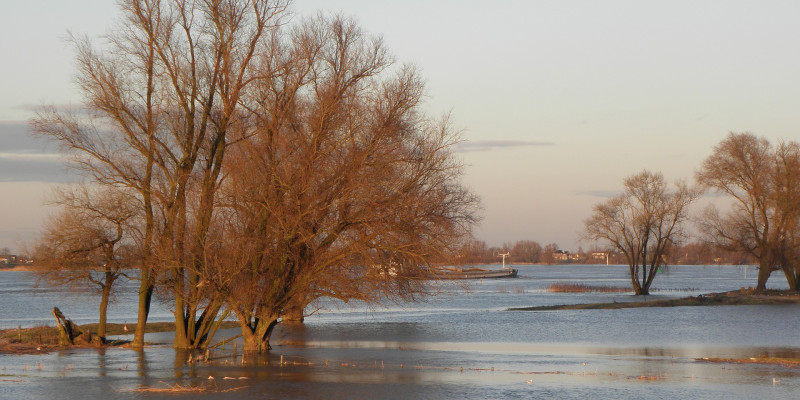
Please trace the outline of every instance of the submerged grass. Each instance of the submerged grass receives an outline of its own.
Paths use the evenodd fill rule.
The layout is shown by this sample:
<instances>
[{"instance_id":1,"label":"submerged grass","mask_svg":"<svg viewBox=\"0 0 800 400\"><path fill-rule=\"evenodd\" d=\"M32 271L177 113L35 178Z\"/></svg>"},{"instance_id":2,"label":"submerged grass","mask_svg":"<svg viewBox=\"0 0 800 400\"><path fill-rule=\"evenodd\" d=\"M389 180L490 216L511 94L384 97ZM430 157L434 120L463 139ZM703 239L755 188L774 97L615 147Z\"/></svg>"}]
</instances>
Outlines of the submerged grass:
<instances>
[{"instance_id":1,"label":"submerged grass","mask_svg":"<svg viewBox=\"0 0 800 400\"><path fill-rule=\"evenodd\" d=\"M216 392L230 392L242 389L245 386L223 389L218 388L216 384L188 385L175 384L164 387L152 387L144 386L129 390L133 392L146 393L193 393Z\"/></svg>"}]
</instances>

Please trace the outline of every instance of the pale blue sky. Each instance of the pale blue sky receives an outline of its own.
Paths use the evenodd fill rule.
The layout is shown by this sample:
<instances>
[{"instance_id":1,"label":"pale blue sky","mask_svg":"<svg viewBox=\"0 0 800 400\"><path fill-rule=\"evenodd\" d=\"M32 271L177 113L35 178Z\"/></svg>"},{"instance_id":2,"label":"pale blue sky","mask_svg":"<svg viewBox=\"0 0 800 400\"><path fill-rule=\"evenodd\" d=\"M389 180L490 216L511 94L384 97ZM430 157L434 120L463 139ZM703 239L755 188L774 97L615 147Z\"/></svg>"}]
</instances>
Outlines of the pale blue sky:
<instances>
[{"instance_id":1,"label":"pale blue sky","mask_svg":"<svg viewBox=\"0 0 800 400\"><path fill-rule=\"evenodd\" d=\"M428 83L429 109L436 114L450 111L469 142L459 154L467 165L465 182L483 198L485 219L475 233L491 245L523 239L558 243L562 248L577 250L577 235L593 204L620 189L622 178L645 168L663 172L668 179L692 179L694 170L729 131L751 131L771 139L800 140L800 3L796 1L655 1L637 0L581 1L438 1L296 0L293 7L298 17L322 9L356 16L367 31L382 35L398 60L420 66ZM16 247L17 240L31 237L48 211L40 205L52 182L66 179L41 143L24 139L24 123L35 106L43 103L66 104L80 101L72 84L73 66L71 49L64 39L68 30L97 36L110 27L117 13L114 1L87 0L71 1L42 0L25 2L4 1L0 14L0 127L0 190L14 195L0 197L0 246Z\"/></svg>"}]
</instances>

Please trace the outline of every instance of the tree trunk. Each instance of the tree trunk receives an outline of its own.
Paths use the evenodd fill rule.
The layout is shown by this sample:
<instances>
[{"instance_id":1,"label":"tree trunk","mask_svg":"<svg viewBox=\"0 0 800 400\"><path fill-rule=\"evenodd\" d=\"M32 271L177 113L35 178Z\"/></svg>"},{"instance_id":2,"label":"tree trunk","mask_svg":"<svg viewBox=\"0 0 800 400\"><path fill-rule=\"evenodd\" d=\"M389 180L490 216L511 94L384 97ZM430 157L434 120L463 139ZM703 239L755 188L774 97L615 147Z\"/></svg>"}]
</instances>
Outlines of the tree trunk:
<instances>
[{"instance_id":1,"label":"tree trunk","mask_svg":"<svg viewBox=\"0 0 800 400\"><path fill-rule=\"evenodd\" d=\"M635 296L636 295L648 295L649 293L649 288L641 286L638 280L634 280L633 287Z\"/></svg>"},{"instance_id":2,"label":"tree trunk","mask_svg":"<svg viewBox=\"0 0 800 400\"><path fill-rule=\"evenodd\" d=\"M635 295L648 294L642 292L642 287L640 281L638 277L638 268L633 265L629 265L630 274L631 282Z\"/></svg>"},{"instance_id":3,"label":"tree trunk","mask_svg":"<svg viewBox=\"0 0 800 400\"><path fill-rule=\"evenodd\" d=\"M244 342L244 346L243 350L247 352L257 352L259 353L270 350L268 339L265 344L264 341L258 334L248 330L242 332L249 332L244 334L243 333Z\"/></svg>"},{"instance_id":4,"label":"tree trunk","mask_svg":"<svg viewBox=\"0 0 800 400\"><path fill-rule=\"evenodd\" d=\"M99 309L99 317L97 333L97 341L101 344L105 344L106 331L107 313L107 309L111 290L112 280L110 283L107 277L106 283L103 287Z\"/></svg>"},{"instance_id":5,"label":"tree trunk","mask_svg":"<svg viewBox=\"0 0 800 400\"><path fill-rule=\"evenodd\" d=\"M645 295L649 295L649 288L651 287L652 283L654 280L654 278L657 274L659 266L657 264L655 265L651 265L649 274L647 278L644 282L644 283L641 294Z\"/></svg>"},{"instance_id":6,"label":"tree trunk","mask_svg":"<svg viewBox=\"0 0 800 400\"><path fill-rule=\"evenodd\" d=\"M304 323L304 310L305 306L304 301L298 301L293 301L290 305L286 307L284 315L282 317L282 321L288 323ZM305 296L301 298L305 301Z\"/></svg>"},{"instance_id":7,"label":"tree trunk","mask_svg":"<svg viewBox=\"0 0 800 400\"><path fill-rule=\"evenodd\" d=\"M222 301L216 300L211 301L203 315L202 322L199 327L197 336L198 348L207 348L210 344L218 329L222 323L229 314L229 311L224 311L221 316L219 314L224 304Z\"/></svg>"},{"instance_id":8,"label":"tree trunk","mask_svg":"<svg viewBox=\"0 0 800 400\"><path fill-rule=\"evenodd\" d=\"M783 266L782 269L786 277L788 285L790 290L794 291L798 291L798 284L797 286L798 277L795 273L795 268L792 266Z\"/></svg>"},{"instance_id":9,"label":"tree trunk","mask_svg":"<svg viewBox=\"0 0 800 400\"><path fill-rule=\"evenodd\" d=\"M141 268L141 279L138 300L138 311L137 322L131 347L136 348L143 348L144 344L144 335L149 314L153 292L153 288L151 275L152 273L147 265Z\"/></svg>"},{"instance_id":10,"label":"tree trunk","mask_svg":"<svg viewBox=\"0 0 800 400\"><path fill-rule=\"evenodd\" d=\"M270 318L258 320L254 328L252 324L242 323L242 333L244 341L244 346L243 350L247 352L257 352L262 353L270 350L271 348L269 341L274 328L278 323L278 317L270 317Z\"/></svg>"},{"instance_id":11,"label":"tree trunk","mask_svg":"<svg viewBox=\"0 0 800 400\"><path fill-rule=\"evenodd\" d=\"M208 303L202 307L198 307L198 300L199 296L196 292L192 292L192 288L196 289L196 284L190 284L189 295L185 298L178 296L186 285L175 283L175 330L174 349L195 349L207 347L211 341L220 321L226 316L227 312L220 317L220 312L224 304L217 296L207 299ZM186 269L180 268L181 272L176 279L182 279L181 275L185 277ZM197 278L190 278L192 282L197 282Z\"/></svg>"},{"instance_id":12,"label":"tree trunk","mask_svg":"<svg viewBox=\"0 0 800 400\"><path fill-rule=\"evenodd\" d=\"M756 290L758 292L762 292L766 290L766 285L767 281L771 274L772 270L772 266L771 257L763 256L760 258L758 278Z\"/></svg>"},{"instance_id":13,"label":"tree trunk","mask_svg":"<svg viewBox=\"0 0 800 400\"><path fill-rule=\"evenodd\" d=\"M174 348L179 349L189 349L191 344L187 333L185 310L184 287L183 281L184 279L184 268L176 268L175 271L173 292L175 297L175 308L174 312L175 326Z\"/></svg>"}]
</instances>

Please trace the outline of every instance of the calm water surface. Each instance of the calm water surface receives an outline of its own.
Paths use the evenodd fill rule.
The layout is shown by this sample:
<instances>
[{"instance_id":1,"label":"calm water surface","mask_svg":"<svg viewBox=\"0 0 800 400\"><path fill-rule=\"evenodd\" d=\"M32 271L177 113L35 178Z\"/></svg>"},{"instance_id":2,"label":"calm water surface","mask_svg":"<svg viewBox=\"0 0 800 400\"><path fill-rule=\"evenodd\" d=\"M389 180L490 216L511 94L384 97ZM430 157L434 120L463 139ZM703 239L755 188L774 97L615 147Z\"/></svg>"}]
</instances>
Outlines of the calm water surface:
<instances>
[{"instance_id":1,"label":"calm water surface","mask_svg":"<svg viewBox=\"0 0 800 400\"><path fill-rule=\"evenodd\" d=\"M213 363L186 365L187 354L175 351L167 344L137 352L126 349L78 350L46 355L0 356L0 398L175 398L180 395L134 392L140 386L164 388L174 384L208 386L216 391L181 395L205 398L409 399L476 398L796 398L800 395L800 369L773 365L711 363L702 358L800 357L800 306L729 306L523 312L504 311L510 307L634 300L634 296L619 293L549 294L544 288L557 282L628 286L626 266L521 266L519 279L473 281L466 286L444 285L440 294L423 302L372 307L323 302L303 326L279 326L273 338L274 351L262 356L233 355L231 345L213 350ZM46 289L30 289L34 279L21 272L1 272L0 277L0 328L51 323L50 311L55 304L68 316L79 323L95 321L97 313L89 295L67 295ZM657 277L651 300L735 289L754 285L757 271L753 267L709 266L673 266ZM113 322L135 321L135 283L128 283L109 313ZM153 321L169 321L172 315L166 302L154 306ZM786 288L784 277L775 273L768 287ZM150 341L168 342L171 334L150 335ZM237 330L219 332L217 338L236 336Z\"/></svg>"}]
</instances>

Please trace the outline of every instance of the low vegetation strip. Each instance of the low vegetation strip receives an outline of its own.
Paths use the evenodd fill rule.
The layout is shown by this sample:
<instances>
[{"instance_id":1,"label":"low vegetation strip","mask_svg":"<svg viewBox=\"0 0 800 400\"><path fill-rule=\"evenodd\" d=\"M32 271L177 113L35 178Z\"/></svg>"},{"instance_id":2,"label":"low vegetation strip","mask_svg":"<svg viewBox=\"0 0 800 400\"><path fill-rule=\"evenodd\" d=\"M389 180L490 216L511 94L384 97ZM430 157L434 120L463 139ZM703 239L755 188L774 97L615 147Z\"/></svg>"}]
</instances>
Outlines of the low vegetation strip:
<instances>
[{"instance_id":1,"label":"low vegetation strip","mask_svg":"<svg viewBox=\"0 0 800 400\"><path fill-rule=\"evenodd\" d=\"M0 353L13 353L17 354L38 353L56 350L68 347L59 345L59 336L58 329L54 326L38 326L29 328L16 328L0 330ZM109 323L106 328L107 336L132 334L134 326L126 324ZM147 324L146 333L169 332L174 330L174 322L153 322ZM223 321L220 328L237 328L240 324L236 321ZM79 326L82 331L97 332L97 323ZM123 345L129 342L123 340L117 340L105 343L106 345L115 346Z\"/></svg>"},{"instance_id":2,"label":"low vegetation strip","mask_svg":"<svg viewBox=\"0 0 800 400\"><path fill-rule=\"evenodd\" d=\"M618 287L598 285L591 285L562 282L558 282L551 285L545 289L547 292L564 293L591 293L595 292L606 293L619 293L630 292L632 291L630 287Z\"/></svg>"},{"instance_id":3,"label":"low vegetation strip","mask_svg":"<svg viewBox=\"0 0 800 400\"><path fill-rule=\"evenodd\" d=\"M146 393L194 393L217 392L230 392L242 389L244 387L236 387L224 389L220 389L212 380L212 384L194 385L183 385L179 384L169 385L166 387L152 387L144 386L130 390L131 392Z\"/></svg>"},{"instance_id":4,"label":"low vegetation strip","mask_svg":"<svg viewBox=\"0 0 800 400\"><path fill-rule=\"evenodd\" d=\"M507 311L541 311L564 310L597 309L613 309L655 307L700 306L733 305L765 305L788 304L800 304L800 293L789 291L768 291L759 294L755 294L748 290L734 291L674 299L647 301L580 304L511 308Z\"/></svg>"},{"instance_id":5,"label":"low vegetation strip","mask_svg":"<svg viewBox=\"0 0 800 400\"><path fill-rule=\"evenodd\" d=\"M763 357L753 357L751 358L730 359L726 358L697 358L696 361L702 362L713 363L736 364L756 364L777 365L781 365L787 367L796 368L800 367L800 360L796 359Z\"/></svg>"}]
</instances>

